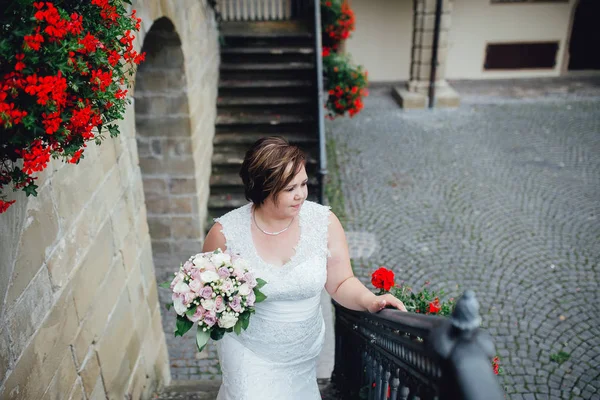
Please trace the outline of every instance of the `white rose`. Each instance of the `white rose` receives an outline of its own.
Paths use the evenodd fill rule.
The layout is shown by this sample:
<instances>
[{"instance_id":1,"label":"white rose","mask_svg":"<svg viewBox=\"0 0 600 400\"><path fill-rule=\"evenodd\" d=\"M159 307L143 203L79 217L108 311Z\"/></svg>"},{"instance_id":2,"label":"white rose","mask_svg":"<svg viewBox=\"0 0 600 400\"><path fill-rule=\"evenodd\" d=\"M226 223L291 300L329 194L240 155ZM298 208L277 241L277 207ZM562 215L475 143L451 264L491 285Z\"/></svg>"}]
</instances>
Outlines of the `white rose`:
<instances>
[{"instance_id":1,"label":"white rose","mask_svg":"<svg viewBox=\"0 0 600 400\"><path fill-rule=\"evenodd\" d=\"M229 254L227 254L220 252L221 253L212 254L211 257L211 262L218 268L222 266L223 263L228 264L231 262L231 258Z\"/></svg>"},{"instance_id":2,"label":"white rose","mask_svg":"<svg viewBox=\"0 0 600 400\"><path fill-rule=\"evenodd\" d=\"M202 272L200 276L202 281L206 283L209 283L217 280L220 278L218 274L214 271L209 271L211 270Z\"/></svg>"},{"instance_id":3,"label":"white rose","mask_svg":"<svg viewBox=\"0 0 600 400\"><path fill-rule=\"evenodd\" d=\"M252 290L248 284L246 282L239 287L238 291L240 295L245 296L249 295Z\"/></svg>"},{"instance_id":4,"label":"white rose","mask_svg":"<svg viewBox=\"0 0 600 400\"><path fill-rule=\"evenodd\" d=\"M242 277L247 270L248 270L249 266L248 262L244 259L242 258L238 258L233 261L234 273L235 277Z\"/></svg>"},{"instance_id":5,"label":"white rose","mask_svg":"<svg viewBox=\"0 0 600 400\"><path fill-rule=\"evenodd\" d=\"M233 327L237 323L238 319L233 312L224 312L219 319L218 322L219 327L226 329Z\"/></svg>"},{"instance_id":6,"label":"white rose","mask_svg":"<svg viewBox=\"0 0 600 400\"><path fill-rule=\"evenodd\" d=\"M202 299L200 302L202 306L205 310L211 311L215 309L215 300L211 299Z\"/></svg>"},{"instance_id":7,"label":"white rose","mask_svg":"<svg viewBox=\"0 0 600 400\"><path fill-rule=\"evenodd\" d=\"M210 263L210 262L206 257L202 255L199 255L195 257L192 262L196 268L201 269L207 268L207 267Z\"/></svg>"},{"instance_id":8,"label":"white rose","mask_svg":"<svg viewBox=\"0 0 600 400\"><path fill-rule=\"evenodd\" d=\"M190 292L190 287L185 282L181 281L179 281L173 288L173 292L176 293L178 293L185 294Z\"/></svg>"},{"instance_id":9,"label":"white rose","mask_svg":"<svg viewBox=\"0 0 600 400\"><path fill-rule=\"evenodd\" d=\"M184 304L185 296L175 295L174 294L172 298L173 302L173 306L175 310L178 315L184 315L184 314L187 310L187 306Z\"/></svg>"}]
</instances>

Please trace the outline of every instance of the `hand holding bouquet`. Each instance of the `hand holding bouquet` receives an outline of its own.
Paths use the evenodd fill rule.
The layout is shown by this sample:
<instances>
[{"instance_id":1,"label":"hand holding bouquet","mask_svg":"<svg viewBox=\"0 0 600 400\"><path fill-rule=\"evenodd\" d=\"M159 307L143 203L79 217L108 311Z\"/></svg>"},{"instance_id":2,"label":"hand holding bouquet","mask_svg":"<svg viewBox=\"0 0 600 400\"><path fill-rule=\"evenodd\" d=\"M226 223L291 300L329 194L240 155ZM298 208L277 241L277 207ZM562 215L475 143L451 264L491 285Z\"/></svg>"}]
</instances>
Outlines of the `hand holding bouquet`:
<instances>
[{"instance_id":1,"label":"hand holding bouquet","mask_svg":"<svg viewBox=\"0 0 600 400\"><path fill-rule=\"evenodd\" d=\"M164 282L159 286L171 289L173 302L167 305L167 309L173 307L177 315L175 336L183 336L197 321L197 329L196 340L199 352L205 347L209 338L219 340L228 332L234 332L238 335L249 326L250 315L255 312L254 304L266 300L266 296L259 290L267 283L263 280L255 277L253 273L249 271L247 262L239 257L233 257L218 249L214 252L196 254L183 264L171 282Z\"/></svg>"}]
</instances>

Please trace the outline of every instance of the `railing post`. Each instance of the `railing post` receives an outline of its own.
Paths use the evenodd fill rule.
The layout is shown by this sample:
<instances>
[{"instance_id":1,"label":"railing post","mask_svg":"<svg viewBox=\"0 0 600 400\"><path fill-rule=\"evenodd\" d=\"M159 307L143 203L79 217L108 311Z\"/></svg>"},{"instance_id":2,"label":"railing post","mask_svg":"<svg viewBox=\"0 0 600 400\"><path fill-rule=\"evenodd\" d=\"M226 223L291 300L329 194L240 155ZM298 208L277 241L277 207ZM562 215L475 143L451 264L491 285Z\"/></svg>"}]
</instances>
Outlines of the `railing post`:
<instances>
[{"instance_id":1,"label":"railing post","mask_svg":"<svg viewBox=\"0 0 600 400\"><path fill-rule=\"evenodd\" d=\"M491 360L495 352L491 337L485 332L478 329L481 321L479 314L479 304L476 299L473 291L467 289L458 301L450 319L441 324L432 331L429 339L433 347L434 352L438 355L442 363L442 382L440 391L443 399L453 399L474 400L479 399L500 400L504 398L497 379L492 370Z\"/></svg>"}]
</instances>

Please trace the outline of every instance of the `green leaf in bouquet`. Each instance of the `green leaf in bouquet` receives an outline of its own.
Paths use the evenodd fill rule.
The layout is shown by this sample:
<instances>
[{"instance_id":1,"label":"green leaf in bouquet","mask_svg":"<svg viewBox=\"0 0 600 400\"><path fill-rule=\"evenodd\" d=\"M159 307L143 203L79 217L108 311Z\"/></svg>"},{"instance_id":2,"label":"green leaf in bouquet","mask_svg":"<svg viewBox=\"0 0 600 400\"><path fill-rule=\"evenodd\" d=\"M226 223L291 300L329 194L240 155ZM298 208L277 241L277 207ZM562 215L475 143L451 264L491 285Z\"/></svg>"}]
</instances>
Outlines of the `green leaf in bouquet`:
<instances>
[{"instance_id":1,"label":"green leaf in bouquet","mask_svg":"<svg viewBox=\"0 0 600 400\"><path fill-rule=\"evenodd\" d=\"M159 287L163 288L170 289L170 282L168 281L166 281L161 283L160 282Z\"/></svg>"},{"instance_id":2,"label":"green leaf in bouquet","mask_svg":"<svg viewBox=\"0 0 600 400\"><path fill-rule=\"evenodd\" d=\"M268 297L265 295L259 290L256 287L252 290L254 290L255 296L256 298L255 303L258 303L263 301Z\"/></svg>"},{"instance_id":3,"label":"green leaf in bouquet","mask_svg":"<svg viewBox=\"0 0 600 400\"><path fill-rule=\"evenodd\" d=\"M199 353L203 350L207 343L210 337L210 332L209 330L205 331L203 329L199 324L197 328L196 338L196 342Z\"/></svg>"},{"instance_id":4,"label":"green leaf in bouquet","mask_svg":"<svg viewBox=\"0 0 600 400\"><path fill-rule=\"evenodd\" d=\"M176 325L176 329L174 333L176 337L178 336L182 336L193 326L193 322L186 318L186 317L178 315L177 318Z\"/></svg>"},{"instance_id":5,"label":"green leaf in bouquet","mask_svg":"<svg viewBox=\"0 0 600 400\"><path fill-rule=\"evenodd\" d=\"M242 326L243 323L241 319L239 319L235 325L234 328L234 332L238 335L240 335L241 334Z\"/></svg>"},{"instance_id":6,"label":"green leaf in bouquet","mask_svg":"<svg viewBox=\"0 0 600 400\"><path fill-rule=\"evenodd\" d=\"M257 285L256 287L257 289L261 289L267 282L260 278L257 278L256 281L257 281Z\"/></svg>"},{"instance_id":7,"label":"green leaf in bouquet","mask_svg":"<svg viewBox=\"0 0 600 400\"><path fill-rule=\"evenodd\" d=\"M194 315L197 309L197 305L193 305L193 306L189 308L186 312L186 315L190 316L190 317Z\"/></svg>"},{"instance_id":8,"label":"green leaf in bouquet","mask_svg":"<svg viewBox=\"0 0 600 400\"><path fill-rule=\"evenodd\" d=\"M246 312L240 315L239 323L240 322L241 322L241 326L243 330L245 330L247 329L249 325L250 313L246 313Z\"/></svg>"},{"instance_id":9,"label":"green leaf in bouquet","mask_svg":"<svg viewBox=\"0 0 600 400\"><path fill-rule=\"evenodd\" d=\"M172 303L169 303L165 304L165 306L167 310L171 310L169 309L175 304L171 302Z\"/></svg>"},{"instance_id":10,"label":"green leaf in bouquet","mask_svg":"<svg viewBox=\"0 0 600 400\"><path fill-rule=\"evenodd\" d=\"M221 339L223 339L222 338L226 332L226 330L221 328L219 328L217 327L211 331L210 336L213 340L217 341Z\"/></svg>"}]
</instances>

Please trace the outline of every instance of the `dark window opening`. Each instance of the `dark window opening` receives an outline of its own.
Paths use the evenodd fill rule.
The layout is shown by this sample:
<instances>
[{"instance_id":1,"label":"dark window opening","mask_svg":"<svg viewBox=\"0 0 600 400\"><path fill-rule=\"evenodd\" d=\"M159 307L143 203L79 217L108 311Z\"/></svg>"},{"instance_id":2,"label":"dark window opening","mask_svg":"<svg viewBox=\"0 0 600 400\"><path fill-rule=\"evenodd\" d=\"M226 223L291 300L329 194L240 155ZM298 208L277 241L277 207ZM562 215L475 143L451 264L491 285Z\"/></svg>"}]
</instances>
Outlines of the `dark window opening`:
<instances>
[{"instance_id":1,"label":"dark window opening","mask_svg":"<svg viewBox=\"0 0 600 400\"><path fill-rule=\"evenodd\" d=\"M485 70L527 69L553 69L556 64L556 60L559 44L558 42L538 42L536 43L504 43L488 44L486 51L486 56L484 66Z\"/></svg>"}]
</instances>

